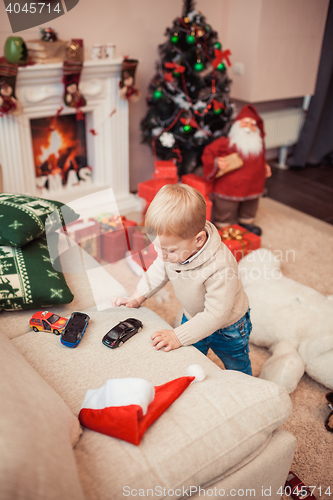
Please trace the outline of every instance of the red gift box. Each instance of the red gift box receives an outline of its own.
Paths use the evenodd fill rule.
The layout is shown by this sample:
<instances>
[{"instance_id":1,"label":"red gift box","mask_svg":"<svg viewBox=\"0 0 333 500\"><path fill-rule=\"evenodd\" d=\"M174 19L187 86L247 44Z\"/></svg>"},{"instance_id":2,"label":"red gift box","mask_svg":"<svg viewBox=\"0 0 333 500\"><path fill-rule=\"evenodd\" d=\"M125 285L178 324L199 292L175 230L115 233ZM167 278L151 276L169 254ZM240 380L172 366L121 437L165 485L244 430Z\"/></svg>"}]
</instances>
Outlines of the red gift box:
<instances>
[{"instance_id":1,"label":"red gift box","mask_svg":"<svg viewBox=\"0 0 333 500\"><path fill-rule=\"evenodd\" d=\"M189 185L198 190L204 197L208 197L212 190L212 187L213 183L207 181L202 177L198 175L191 173L193 174L187 174L182 176L181 179L182 183Z\"/></svg>"},{"instance_id":2,"label":"red gift box","mask_svg":"<svg viewBox=\"0 0 333 500\"><path fill-rule=\"evenodd\" d=\"M131 250L132 246L132 236L134 229L137 224L136 222L122 218L116 227L110 226L109 231L102 234L102 258L106 261L112 263L116 262L125 258L126 252Z\"/></svg>"},{"instance_id":3,"label":"red gift box","mask_svg":"<svg viewBox=\"0 0 333 500\"><path fill-rule=\"evenodd\" d=\"M212 205L213 205L212 201L208 198L206 196L205 200L206 204L206 220L210 221L212 216Z\"/></svg>"},{"instance_id":4,"label":"red gift box","mask_svg":"<svg viewBox=\"0 0 333 500\"><path fill-rule=\"evenodd\" d=\"M147 202L151 202L161 187L167 184L175 184L178 182L178 178L176 179L153 179L142 182L138 184L138 196L145 199Z\"/></svg>"},{"instance_id":5,"label":"red gift box","mask_svg":"<svg viewBox=\"0 0 333 500\"><path fill-rule=\"evenodd\" d=\"M153 178L156 179L172 179L173 181L175 178L177 183L178 179L178 171L177 167L173 161L171 160L162 161L156 160L155 163L155 170L153 174Z\"/></svg>"},{"instance_id":6,"label":"red gift box","mask_svg":"<svg viewBox=\"0 0 333 500\"><path fill-rule=\"evenodd\" d=\"M89 219L86 221L80 219L71 223L66 226L66 231L67 235L73 239L77 243L90 255L99 262L101 261L101 239L99 223L93 219Z\"/></svg>"},{"instance_id":7,"label":"red gift box","mask_svg":"<svg viewBox=\"0 0 333 500\"><path fill-rule=\"evenodd\" d=\"M133 233L132 240L132 259L143 268L145 272L155 260L157 256L157 252L155 250L153 245L145 233L143 228L142 230L137 230Z\"/></svg>"},{"instance_id":8,"label":"red gift box","mask_svg":"<svg viewBox=\"0 0 333 500\"><path fill-rule=\"evenodd\" d=\"M257 235L253 233L248 231L240 225L234 224L218 230L220 235L223 242L231 251L238 262L241 258L249 253L254 250L260 248L261 244L261 238Z\"/></svg>"}]
</instances>

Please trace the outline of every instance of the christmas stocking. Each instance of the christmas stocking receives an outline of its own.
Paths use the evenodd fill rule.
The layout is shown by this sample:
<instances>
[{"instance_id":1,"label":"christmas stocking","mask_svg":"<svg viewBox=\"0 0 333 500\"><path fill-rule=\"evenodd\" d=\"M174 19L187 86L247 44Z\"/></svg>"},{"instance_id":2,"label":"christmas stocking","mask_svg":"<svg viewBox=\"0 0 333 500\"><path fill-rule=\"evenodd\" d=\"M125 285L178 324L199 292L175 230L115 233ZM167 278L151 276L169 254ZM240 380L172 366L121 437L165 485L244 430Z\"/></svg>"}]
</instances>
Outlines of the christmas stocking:
<instances>
[{"instance_id":1,"label":"christmas stocking","mask_svg":"<svg viewBox=\"0 0 333 500\"><path fill-rule=\"evenodd\" d=\"M22 111L22 107L15 95L16 77L18 68L18 64L9 63L3 56L0 59L0 116L2 116L9 113L13 115L19 115Z\"/></svg>"},{"instance_id":2,"label":"christmas stocking","mask_svg":"<svg viewBox=\"0 0 333 500\"><path fill-rule=\"evenodd\" d=\"M114 379L108 380L100 389L87 391L78 417L82 426L101 433L139 445L145 432L180 395L194 380L198 382L204 380L205 376L203 369L198 365L191 365L188 369L188 376L179 378L155 387L148 381L138 378Z\"/></svg>"},{"instance_id":3,"label":"christmas stocking","mask_svg":"<svg viewBox=\"0 0 333 500\"><path fill-rule=\"evenodd\" d=\"M66 55L66 59L63 64L63 78L64 90L63 101L66 106L75 108L79 114L79 108L80 108L86 105L86 100L79 90L79 84L83 63L84 56L83 49L83 40L79 39L73 39L67 48Z\"/></svg>"},{"instance_id":4,"label":"christmas stocking","mask_svg":"<svg viewBox=\"0 0 333 500\"><path fill-rule=\"evenodd\" d=\"M141 95L141 91L135 86L135 74L138 63L138 60L132 59L124 58L121 69L121 79L119 83L120 90L120 94L121 98L128 100L130 102L136 102L140 99Z\"/></svg>"}]
</instances>

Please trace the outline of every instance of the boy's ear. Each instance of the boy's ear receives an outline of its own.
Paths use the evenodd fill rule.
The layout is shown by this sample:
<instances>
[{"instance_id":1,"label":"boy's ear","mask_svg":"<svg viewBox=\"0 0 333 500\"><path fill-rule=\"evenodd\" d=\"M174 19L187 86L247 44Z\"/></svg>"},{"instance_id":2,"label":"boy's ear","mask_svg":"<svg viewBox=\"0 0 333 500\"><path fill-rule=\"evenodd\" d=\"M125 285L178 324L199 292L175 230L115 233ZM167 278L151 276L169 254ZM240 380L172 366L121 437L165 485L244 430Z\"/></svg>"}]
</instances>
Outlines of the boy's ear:
<instances>
[{"instance_id":1,"label":"boy's ear","mask_svg":"<svg viewBox=\"0 0 333 500\"><path fill-rule=\"evenodd\" d=\"M198 233L197 234L195 238L196 238L196 245L198 246L202 246L206 238L206 232L203 230Z\"/></svg>"}]
</instances>

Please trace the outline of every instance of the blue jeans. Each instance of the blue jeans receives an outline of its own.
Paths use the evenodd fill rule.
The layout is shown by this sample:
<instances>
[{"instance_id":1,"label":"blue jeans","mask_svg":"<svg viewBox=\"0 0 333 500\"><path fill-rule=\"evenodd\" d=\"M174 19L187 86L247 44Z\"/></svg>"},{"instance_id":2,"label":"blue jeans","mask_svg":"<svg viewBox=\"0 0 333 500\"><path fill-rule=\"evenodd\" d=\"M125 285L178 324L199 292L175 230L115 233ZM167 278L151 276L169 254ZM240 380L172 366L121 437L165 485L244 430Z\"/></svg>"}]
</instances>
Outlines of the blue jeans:
<instances>
[{"instance_id":1,"label":"blue jeans","mask_svg":"<svg viewBox=\"0 0 333 500\"><path fill-rule=\"evenodd\" d=\"M252 375L252 370L249 355L249 337L252 330L252 325L250 317L250 309L248 309L247 313L238 321L232 325L218 330L209 336L193 344L192 345L206 355L210 347L216 355L221 359L226 369L240 371L247 374ZM189 320L185 317L183 314L182 324Z\"/></svg>"}]
</instances>

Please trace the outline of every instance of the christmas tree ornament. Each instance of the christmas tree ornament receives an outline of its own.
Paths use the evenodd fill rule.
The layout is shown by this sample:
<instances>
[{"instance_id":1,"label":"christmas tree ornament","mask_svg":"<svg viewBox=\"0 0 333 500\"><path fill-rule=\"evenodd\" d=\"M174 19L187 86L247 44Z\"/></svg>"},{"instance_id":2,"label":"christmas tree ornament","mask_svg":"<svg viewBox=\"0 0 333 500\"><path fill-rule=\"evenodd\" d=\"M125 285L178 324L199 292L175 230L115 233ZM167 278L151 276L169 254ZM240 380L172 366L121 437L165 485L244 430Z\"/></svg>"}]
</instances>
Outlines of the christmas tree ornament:
<instances>
[{"instance_id":1,"label":"christmas tree ornament","mask_svg":"<svg viewBox=\"0 0 333 500\"><path fill-rule=\"evenodd\" d=\"M125 57L122 63L121 70L121 79L119 83L120 91L120 97L130 102L138 102L141 96L141 92L135 85L135 75L138 63L138 59L130 59Z\"/></svg>"},{"instance_id":2,"label":"christmas tree ornament","mask_svg":"<svg viewBox=\"0 0 333 500\"><path fill-rule=\"evenodd\" d=\"M51 28L41 28L40 32L40 36L42 41L50 42L50 43L54 42L58 40L58 36L56 32Z\"/></svg>"},{"instance_id":3,"label":"christmas tree ornament","mask_svg":"<svg viewBox=\"0 0 333 500\"><path fill-rule=\"evenodd\" d=\"M222 71L223 71L227 68L226 67L224 63L219 63L217 67L217 70Z\"/></svg>"},{"instance_id":4,"label":"christmas tree ornament","mask_svg":"<svg viewBox=\"0 0 333 500\"><path fill-rule=\"evenodd\" d=\"M192 129L192 127L188 124L187 124L183 126L183 132L187 133L191 131Z\"/></svg>"},{"instance_id":5,"label":"christmas tree ornament","mask_svg":"<svg viewBox=\"0 0 333 500\"><path fill-rule=\"evenodd\" d=\"M153 93L153 99L156 100L160 100L162 98L163 94L162 90L160 88L156 89Z\"/></svg>"},{"instance_id":6,"label":"christmas tree ornament","mask_svg":"<svg viewBox=\"0 0 333 500\"><path fill-rule=\"evenodd\" d=\"M204 68L204 65L201 60L201 55L199 49L197 49L197 61L194 66L194 70L197 72L201 72Z\"/></svg>"},{"instance_id":7,"label":"christmas tree ornament","mask_svg":"<svg viewBox=\"0 0 333 500\"><path fill-rule=\"evenodd\" d=\"M199 26L197 26L196 29L196 36L200 38L204 36L206 33L205 29L203 27Z\"/></svg>"},{"instance_id":8,"label":"christmas tree ornament","mask_svg":"<svg viewBox=\"0 0 333 500\"><path fill-rule=\"evenodd\" d=\"M189 24L190 22L189 16L188 18L187 16L183 18L183 20L185 24Z\"/></svg>"},{"instance_id":9,"label":"christmas tree ornament","mask_svg":"<svg viewBox=\"0 0 333 500\"><path fill-rule=\"evenodd\" d=\"M16 78L18 69L18 65L8 62L5 57L1 57L0 60L0 117L7 114L16 115L20 114L22 111L22 107L20 103L17 99L15 95Z\"/></svg>"},{"instance_id":10,"label":"christmas tree ornament","mask_svg":"<svg viewBox=\"0 0 333 500\"><path fill-rule=\"evenodd\" d=\"M207 24L205 27L206 32L210 32L211 30L211 26Z\"/></svg>"},{"instance_id":11,"label":"christmas tree ornament","mask_svg":"<svg viewBox=\"0 0 333 500\"><path fill-rule=\"evenodd\" d=\"M201 72L204 68L204 64L200 61L197 61L194 66L194 70L197 72Z\"/></svg>"},{"instance_id":12,"label":"christmas tree ornament","mask_svg":"<svg viewBox=\"0 0 333 500\"><path fill-rule=\"evenodd\" d=\"M179 37L177 32L175 32L171 38L171 42L174 44L177 44L179 40Z\"/></svg>"},{"instance_id":13,"label":"christmas tree ornament","mask_svg":"<svg viewBox=\"0 0 333 500\"><path fill-rule=\"evenodd\" d=\"M222 49L221 48L221 43L220 42L216 42L214 45L214 48L218 50Z\"/></svg>"},{"instance_id":14,"label":"christmas tree ornament","mask_svg":"<svg viewBox=\"0 0 333 500\"><path fill-rule=\"evenodd\" d=\"M27 62L28 58L28 52L27 47L25 43L21 37L12 36L7 38L5 43L4 50L4 55L7 62L15 64L23 64Z\"/></svg>"},{"instance_id":15,"label":"christmas tree ornament","mask_svg":"<svg viewBox=\"0 0 333 500\"><path fill-rule=\"evenodd\" d=\"M191 45L195 44L196 40L196 38L193 32L192 33L187 35L186 38L186 42L190 45Z\"/></svg>"},{"instance_id":16,"label":"christmas tree ornament","mask_svg":"<svg viewBox=\"0 0 333 500\"><path fill-rule=\"evenodd\" d=\"M168 148L172 148L174 145L176 141L175 138L172 133L168 132L163 132L159 138L160 141L163 146Z\"/></svg>"},{"instance_id":17,"label":"christmas tree ornament","mask_svg":"<svg viewBox=\"0 0 333 500\"><path fill-rule=\"evenodd\" d=\"M63 80L64 88L63 101L66 106L75 108L78 114L77 118L83 118L79 108L86 106L86 100L79 90L79 85L83 64L84 53L83 50L83 39L72 39L67 46L66 55L66 59L63 63Z\"/></svg>"}]
</instances>

